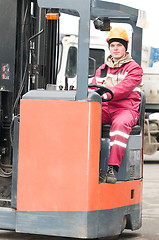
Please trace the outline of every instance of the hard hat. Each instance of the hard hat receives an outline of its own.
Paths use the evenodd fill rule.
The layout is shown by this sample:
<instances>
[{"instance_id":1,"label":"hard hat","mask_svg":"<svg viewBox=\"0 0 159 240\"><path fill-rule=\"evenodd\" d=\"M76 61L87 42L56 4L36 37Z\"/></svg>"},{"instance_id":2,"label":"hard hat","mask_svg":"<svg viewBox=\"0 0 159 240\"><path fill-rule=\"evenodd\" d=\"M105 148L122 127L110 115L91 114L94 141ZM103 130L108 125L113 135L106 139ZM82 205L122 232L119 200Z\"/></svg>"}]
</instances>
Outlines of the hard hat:
<instances>
[{"instance_id":1,"label":"hard hat","mask_svg":"<svg viewBox=\"0 0 159 240\"><path fill-rule=\"evenodd\" d=\"M121 39L125 40L128 44L129 42L128 35L125 29L121 27L115 27L110 30L108 38L106 40L108 44L109 40L114 39Z\"/></svg>"}]
</instances>

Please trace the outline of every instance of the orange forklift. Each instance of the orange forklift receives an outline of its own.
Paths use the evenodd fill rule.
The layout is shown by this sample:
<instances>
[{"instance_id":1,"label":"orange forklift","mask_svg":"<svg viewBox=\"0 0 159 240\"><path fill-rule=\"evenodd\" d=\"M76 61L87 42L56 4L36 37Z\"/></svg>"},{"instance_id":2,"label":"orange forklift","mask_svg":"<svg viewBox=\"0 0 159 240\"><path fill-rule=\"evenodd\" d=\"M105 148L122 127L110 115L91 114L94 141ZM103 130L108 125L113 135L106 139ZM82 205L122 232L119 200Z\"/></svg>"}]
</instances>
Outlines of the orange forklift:
<instances>
[{"instance_id":1,"label":"orange forklift","mask_svg":"<svg viewBox=\"0 0 159 240\"><path fill-rule=\"evenodd\" d=\"M43 89L30 90L23 95L20 104L20 114L14 117L13 142L13 166L11 192L11 205L0 209L0 229L14 230L18 232L80 238L92 238L111 237L121 234L124 229L136 230L140 228L142 223L142 201L143 179L143 144L145 95L141 92L140 118L137 125L133 127L119 172L117 184L99 184L99 169L105 168L109 154L109 126L101 124L101 94L111 90L97 85L98 91L88 91L88 76L95 74L95 61L89 58L90 21L96 20L98 30L109 31L111 22L128 23L133 27L132 42L132 58L141 64L142 28L136 26L139 10L122 5L98 0L37 0L39 8L49 12L48 18L49 24L53 24L57 33L57 23L61 13L68 14L79 17L78 51L77 66L77 90L54 90L54 81ZM54 76L57 52L53 52L53 66L50 70L50 75ZM93 74L89 72L89 65L93 66Z\"/></svg>"}]
</instances>

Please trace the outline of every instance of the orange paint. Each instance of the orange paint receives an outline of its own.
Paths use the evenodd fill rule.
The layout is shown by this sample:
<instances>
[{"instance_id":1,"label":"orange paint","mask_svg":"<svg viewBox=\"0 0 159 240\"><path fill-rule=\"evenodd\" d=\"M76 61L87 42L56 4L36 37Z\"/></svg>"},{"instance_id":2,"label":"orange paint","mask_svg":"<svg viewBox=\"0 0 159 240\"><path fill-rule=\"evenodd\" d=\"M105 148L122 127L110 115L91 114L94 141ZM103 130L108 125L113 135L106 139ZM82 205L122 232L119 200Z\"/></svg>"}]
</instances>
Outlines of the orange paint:
<instances>
[{"instance_id":1,"label":"orange paint","mask_svg":"<svg viewBox=\"0 0 159 240\"><path fill-rule=\"evenodd\" d=\"M109 209L116 208L120 206L126 206L141 203L142 201L142 189L143 185L142 180L136 180L134 181L118 182L115 184L100 184L99 197L99 209ZM131 190L134 190L134 197L132 200L131 197Z\"/></svg>"},{"instance_id":2,"label":"orange paint","mask_svg":"<svg viewBox=\"0 0 159 240\"><path fill-rule=\"evenodd\" d=\"M60 101L50 100L32 100L24 99L21 101L20 120L19 152L18 175L17 206L17 211L89 211L107 209L139 203L141 202L141 194L142 184L141 180L118 183L114 185L108 184L99 184L99 165L100 143L101 121L101 105L97 102ZM131 199L131 189L134 189L135 194L134 199Z\"/></svg>"}]
</instances>

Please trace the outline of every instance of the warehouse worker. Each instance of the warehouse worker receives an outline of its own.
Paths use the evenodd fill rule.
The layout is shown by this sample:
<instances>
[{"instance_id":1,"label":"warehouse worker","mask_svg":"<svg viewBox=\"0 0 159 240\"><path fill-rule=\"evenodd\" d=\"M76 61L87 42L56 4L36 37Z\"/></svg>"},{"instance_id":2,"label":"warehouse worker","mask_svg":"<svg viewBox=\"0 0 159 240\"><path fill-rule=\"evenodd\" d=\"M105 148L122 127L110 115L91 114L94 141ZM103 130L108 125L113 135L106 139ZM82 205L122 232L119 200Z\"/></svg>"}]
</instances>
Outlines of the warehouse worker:
<instances>
[{"instance_id":1,"label":"warehouse worker","mask_svg":"<svg viewBox=\"0 0 159 240\"><path fill-rule=\"evenodd\" d=\"M108 169L107 173L100 175L100 183L116 183L117 179L118 171L122 161L126 147L128 138L131 131L131 127L137 124L139 116L139 106L141 101L139 84L141 86L143 72L142 68L133 60L127 50L128 45L129 41L128 36L126 30L120 27L116 27L111 29L108 37L106 41L107 41L110 52L110 56L107 57L106 63L97 69L96 74L92 81L92 84L102 84L113 92L114 96L113 100L106 102L102 102L102 124L111 124L110 133L110 153L108 161ZM110 98L110 93L105 93L102 97L105 99Z\"/></svg>"}]
</instances>

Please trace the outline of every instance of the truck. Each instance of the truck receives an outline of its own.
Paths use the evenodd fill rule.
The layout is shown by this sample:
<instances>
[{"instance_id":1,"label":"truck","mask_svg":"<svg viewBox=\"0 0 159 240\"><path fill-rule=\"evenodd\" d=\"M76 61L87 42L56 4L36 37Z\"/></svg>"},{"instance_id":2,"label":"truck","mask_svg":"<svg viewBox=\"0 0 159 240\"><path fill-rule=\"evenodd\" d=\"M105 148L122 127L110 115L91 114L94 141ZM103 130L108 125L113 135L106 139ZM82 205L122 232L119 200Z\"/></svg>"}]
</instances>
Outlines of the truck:
<instances>
[{"instance_id":1,"label":"truck","mask_svg":"<svg viewBox=\"0 0 159 240\"><path fill-rule=\"evenodd\" d=\"M144 82L143 91L144 91L146 96L145 117L145 146L144 150L145 154L145 159L149 159L148 155L149 156L153 155L158 152L159 144L159 111L158 113L159 106L158 108L159 99L158 95L159 91L159 67L158 63L159 57L159 49L153 47L143 46L142 51L142 56L143 78L143 84Z\"/></svg>"},{"instance_id":2,"label":"truck","mask_svg":"<svg viewBox=\"0 0 159 240\"><path fill-rule=\"evenodd\" d=\"M154 67L146 67L148 68L144 68L144 73L143 78L144 84L143 91L145 92L146 96L145 118L145 154L147 155L151 155L157 152L157 151L159 147L159 119L158 106L159 96L158 98L159 88L158 84L159 76L159 72L158 68Z\"/></svg>"},{"instance_id":3,"label":"truck","mask_svg":"<svg viewBox=\"0 0 159 240\"><path fill-rule=\"evenodd\" d=\"M99 172L108 159L110 149L107 126L101 126L101 110L102 100L100 96L100 91L88 91L88 78L94 77L96 66L94 45L90 49L90 20L96 25L96 31L109 31L111 21L124 24L129 23L133 29L132 40L132 56L141 65L142 33L142 28L136 24L140 21L140 10L119 4L98 0L21 0L0 0L1 19L0 23L3 34L0 35L1 47L0 62L1 66L0 93L1 98L0 157L0 229L11 230L18 232L56 236L83 238L92 238L111 237L119 235L126 229L135 230L139 229L142 224L143 159L144 150L143 145L145 95L141 91L140 117L139 122L133 127L119 173L118 182L114 185L108 183L100 184L99 179ZM78 19L78 42L76 36L65 36L64 40L68 43L67 52L66 68L64 82L60 83L60 67L62 63L60 55L64 51L60 42L60 14L66 14L74 16ZM103 57L96 64L101 63L106 56L102 49L100 53ZM102 92L109 92L108 88L102 88ZM73 82L76 74L77 81ZM77 58L71 58L77 54ZM96 86L99 90L102 86ZM74 68L70 67L72 63Z\"/></svg>"}]
</instances>

